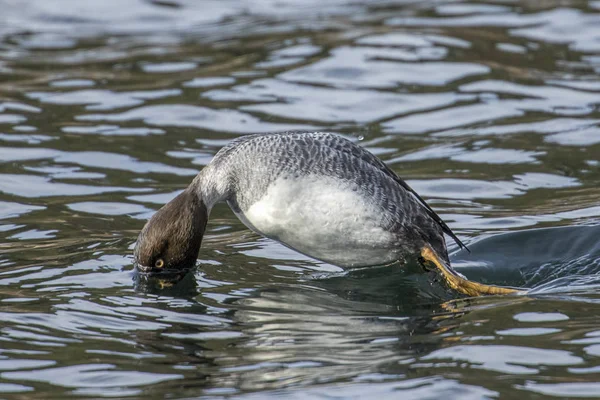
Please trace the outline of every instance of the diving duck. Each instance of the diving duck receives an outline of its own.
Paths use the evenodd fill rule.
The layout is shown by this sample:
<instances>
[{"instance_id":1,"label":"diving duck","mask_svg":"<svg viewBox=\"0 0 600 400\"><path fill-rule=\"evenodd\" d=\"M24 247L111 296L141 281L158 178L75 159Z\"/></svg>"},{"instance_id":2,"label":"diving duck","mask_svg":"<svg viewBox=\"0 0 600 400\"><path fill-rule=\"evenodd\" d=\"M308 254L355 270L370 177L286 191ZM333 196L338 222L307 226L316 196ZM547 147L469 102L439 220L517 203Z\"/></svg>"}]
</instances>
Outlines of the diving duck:
<instances>
[{"instance_id":1,"label":"diving duck","mask_svg":"<svg viewBox=\"0 0 600 400\"><path fill-rule=\"evenodd\" d=\"M423 266L437 271L450 288L467 295L515 293L515 289L486 285L470 281L450 267L444 234L452 238L461 248L465 246L433 209L403 180L383 162L364 148L336 134L324 132L287 132L247 135L234 140L220 150L184 191L154 214L141 231L135 249L136 264L139 272L151 274L187 270L195 265L211 209L218 202L225 201L241 221L252 230L313 258L345 268L381 265L403 260L409 255L416 255Z\"/></svg>"}]
</instances>

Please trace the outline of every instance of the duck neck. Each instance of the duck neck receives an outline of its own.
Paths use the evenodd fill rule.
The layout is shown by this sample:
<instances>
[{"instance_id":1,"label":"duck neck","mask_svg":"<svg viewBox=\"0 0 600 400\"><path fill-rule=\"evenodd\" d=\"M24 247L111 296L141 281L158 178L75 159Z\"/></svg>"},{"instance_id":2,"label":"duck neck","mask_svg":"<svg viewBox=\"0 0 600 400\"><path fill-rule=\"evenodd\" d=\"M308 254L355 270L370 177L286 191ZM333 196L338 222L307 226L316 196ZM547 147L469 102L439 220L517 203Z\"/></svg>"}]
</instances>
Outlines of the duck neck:
<instances>
[{"instance_id":1,"label":"duck neck","mask_svg":"<svg viewBox=\"0 0 600 400\"><path fill-rule=\"evenodd\" d=\"M229 194L229 186L227 176L210 164L209 164L196 176L189 186L189 189L199 197L207 208L208 214L215 204L221 201L226 200Z\"/></svg>"}]
</instances>

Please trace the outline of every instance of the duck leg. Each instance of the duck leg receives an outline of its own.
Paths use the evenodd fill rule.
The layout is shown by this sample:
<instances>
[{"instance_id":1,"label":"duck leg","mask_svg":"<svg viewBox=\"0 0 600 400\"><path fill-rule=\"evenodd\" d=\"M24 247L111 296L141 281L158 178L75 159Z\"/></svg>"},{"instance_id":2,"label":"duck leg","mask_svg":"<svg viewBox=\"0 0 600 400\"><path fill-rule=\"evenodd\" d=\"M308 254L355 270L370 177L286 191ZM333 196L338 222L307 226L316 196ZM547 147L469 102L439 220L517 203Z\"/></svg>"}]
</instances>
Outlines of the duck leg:
<instances>
[{"instance_id":1,"label":"duck leg","mask_svg":"<svg viewBox=\"0 0 600 400\"><path fill-rule=\"evenodd\" d=\"M420 263L429 269L433 266L441 275L448 286L452 289L469 296L473 297L477 296L490 295L521 294L527 292L525 290L489 285L484 284L468 280L456 272L444 261L427 245L421 249Z\"/></svg>"}]
</instances>

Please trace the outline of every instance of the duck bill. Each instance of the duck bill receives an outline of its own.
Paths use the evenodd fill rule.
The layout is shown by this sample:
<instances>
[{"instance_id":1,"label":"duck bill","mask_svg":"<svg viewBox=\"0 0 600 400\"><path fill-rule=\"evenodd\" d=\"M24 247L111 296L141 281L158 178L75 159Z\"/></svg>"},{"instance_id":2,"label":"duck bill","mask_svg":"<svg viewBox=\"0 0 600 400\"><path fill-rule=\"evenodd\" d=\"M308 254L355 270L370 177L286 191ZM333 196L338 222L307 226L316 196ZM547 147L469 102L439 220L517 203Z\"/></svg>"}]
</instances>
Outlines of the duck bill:
<instances>
[{"instance_id":1,"label":"duck bill","mask_svg":"<svg viewBox=\"0 0 600 400\"><path fill-rule=\"evenodd\" d=\"M138 263L135 263L134 266L138 273L147 274L149 274L152 270L152 268L148 266L143 265Z\"/></svg>"},{"instance_id":2,"label":"duck bill","mask_svg":"<svg viewBox=\"0 0 600 400\"><path fill-rule=\"evenodd\" d=\"M479 296L490 295L524 294L525 290L489 285L484 284L468 280L457 273L430 248L427 246L421 249L421 256L424 262L434 265L436 270L440 274L447 285L452 289L462 294L473 297Z\"/></svg>"}]
</instances>

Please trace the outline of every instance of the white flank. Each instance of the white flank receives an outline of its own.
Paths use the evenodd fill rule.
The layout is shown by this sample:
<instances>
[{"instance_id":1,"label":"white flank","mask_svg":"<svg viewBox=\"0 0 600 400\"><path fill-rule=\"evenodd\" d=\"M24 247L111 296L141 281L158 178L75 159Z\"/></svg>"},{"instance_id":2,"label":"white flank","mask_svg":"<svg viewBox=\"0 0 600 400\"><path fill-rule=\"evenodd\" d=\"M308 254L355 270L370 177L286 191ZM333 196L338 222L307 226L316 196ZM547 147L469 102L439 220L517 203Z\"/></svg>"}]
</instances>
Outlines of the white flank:
<instances>
[{"instance_id":1,"label":"white flank","mask_svg":"<svg viewBox=\"0 0 600 400\"><path fill-rule=\"evenodd\" d=\"M252 229L266 236L277 240L296 250L312 257L344 267L381 264L395 261L394 235L382 228L380 211L357 191L353 191L351 185L338 179L312 175L314 176L281 178L269 186L267 193L246 211L238 215L241 220Z\"/></svg>"}]
</instances>

